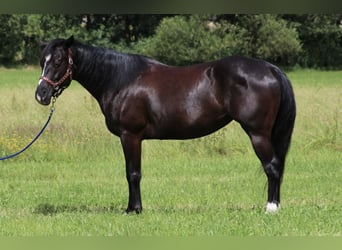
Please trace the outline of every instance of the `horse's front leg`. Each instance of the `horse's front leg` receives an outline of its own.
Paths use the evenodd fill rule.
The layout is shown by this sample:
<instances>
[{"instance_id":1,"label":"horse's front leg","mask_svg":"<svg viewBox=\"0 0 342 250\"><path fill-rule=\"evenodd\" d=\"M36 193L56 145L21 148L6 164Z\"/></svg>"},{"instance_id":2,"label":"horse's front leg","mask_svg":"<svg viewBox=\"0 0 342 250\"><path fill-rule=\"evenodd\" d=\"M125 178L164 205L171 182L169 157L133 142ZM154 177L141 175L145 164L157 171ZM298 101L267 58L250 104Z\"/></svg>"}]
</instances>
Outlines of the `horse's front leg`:
<instances>
[{"instance_id":1,"label":"horse's front leg","mask_svg":"<svg viewBox=\"0 0 342 250\"><path fill-rule=\"evenodd\" d=\"M141 169L141 138L133 134L124 131L120 138L124 153L126 164L126 176L128 183L129 193L129 197L128 206L126 210L127 213L133 212L140 213L142 210L141 196L140 191Z\"/></svg>"}]
</instances>

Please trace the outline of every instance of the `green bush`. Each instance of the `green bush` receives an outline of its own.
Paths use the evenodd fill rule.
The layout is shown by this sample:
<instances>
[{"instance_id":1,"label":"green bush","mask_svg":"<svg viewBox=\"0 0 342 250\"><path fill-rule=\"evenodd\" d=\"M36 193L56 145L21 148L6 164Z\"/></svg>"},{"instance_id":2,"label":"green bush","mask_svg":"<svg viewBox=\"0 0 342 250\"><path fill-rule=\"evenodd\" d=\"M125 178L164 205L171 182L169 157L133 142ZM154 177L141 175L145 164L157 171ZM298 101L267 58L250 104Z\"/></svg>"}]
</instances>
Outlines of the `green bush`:
<instances>
[{"instance_id":1,"label":"green bush","mask_svg":"<svg viewBox=\"0 0 342 250\"><path fill-rule=\"evenodd\" d=\"M137 44L136 47L139 52L158 59L166 63L177 65L184 65L218 59L233 54L242 54L247 44L243 38L245 31L244 29L239 29L235 26L224 21L215 23L209 21L206 16L193 15L191 16L177 16L169 18L164 18L160 25L156 28L156 33L152 38L146 39Z\"/></svg>"},{"instance_id":2,"label":"green bush","mask_svg":"<svg viewBox=\"0 0 342 250\"><path fill-rule=\"evenodd\" d=\"M297 31L293 25L292 28L286 20L279 18L276 15L267 14L263 15L247 15L239 17L239 26L243 27L248 31L249 41L250 42L248 46L249 51L248 55L254 57L260 58L284 65L289 65L295 61L301 51L301 43Z\"/></svg>"},{"instance_id":3,"label":"green bush","mask_svg":"<svg viewBox=\"0 0 342 250\"><path fill-rule=\"evenodd\" d=\"M0 25L0 64L7 65L13 63L14 60L20 60L22 57L21 51L22 45L21 37L20 26L22 19L19 15L14 15L4 14L0 16L0 24L6 24L4 25Z\"/></svg>"},{"instance_id":4,"label":"green bush","mask_svg":"<svg viewBox=\"0 0 342 250\"><path fill-rule=\"evenodd\" d=\"M305 16L298 16L294 17L294 21L298 23L298 29L300 34L300 38L303 44L303 52L299 58L300 64L305 67L322 68L342 68L342 29L339 25L338 21L339 19L338 15L307 15Z\"/></svg>"}]
</instances>

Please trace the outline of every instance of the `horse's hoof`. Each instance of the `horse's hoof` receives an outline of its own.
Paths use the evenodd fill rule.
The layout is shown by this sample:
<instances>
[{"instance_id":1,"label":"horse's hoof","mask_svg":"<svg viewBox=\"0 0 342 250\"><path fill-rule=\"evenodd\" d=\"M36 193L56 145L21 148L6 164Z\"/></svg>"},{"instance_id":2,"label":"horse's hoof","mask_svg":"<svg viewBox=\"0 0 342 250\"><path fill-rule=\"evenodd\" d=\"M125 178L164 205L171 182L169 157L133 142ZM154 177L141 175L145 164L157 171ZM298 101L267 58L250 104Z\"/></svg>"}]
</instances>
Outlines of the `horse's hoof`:
<instances>
[{"instance_id":1,"label":"horse's hoof","mask_svg":"<svg viewBox=\"0 0 342 250\"><path fill-rule=\"evenodd\" d=\"M279 204L272 202L268 202L266 206L266 210L265 213L267 214L276 213L278 212L280 208L280 204Z\"/></svg>"},{"instance_id":2,"label":"horse's hoof","mask_svg":"<svg viewBox=\"0 0 342 250\"><path fill-rule=\"evenodd\" d=\"M127 208L126 210L126 214L131 214L135 213L136 214L140 214L142 212L142 208L140 207L136 208Z\"/></svg>"}]
</instances>

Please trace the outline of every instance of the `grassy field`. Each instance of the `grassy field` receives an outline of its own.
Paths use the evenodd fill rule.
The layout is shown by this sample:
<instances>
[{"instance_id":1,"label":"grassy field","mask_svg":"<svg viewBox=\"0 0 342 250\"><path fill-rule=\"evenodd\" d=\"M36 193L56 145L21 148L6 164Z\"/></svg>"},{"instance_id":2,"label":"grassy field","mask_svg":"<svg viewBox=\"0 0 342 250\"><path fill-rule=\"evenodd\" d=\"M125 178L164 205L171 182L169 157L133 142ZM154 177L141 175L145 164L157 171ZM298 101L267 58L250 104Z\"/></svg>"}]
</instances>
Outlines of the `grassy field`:
<instances>
[{"instance_id":1,"label":"grassy field","mask_svg":"<svg viewBox=\"0 0 342 250\"><path fill-rule=\"evenodd\" d=\"M292 146L288 157L282 189L282 208L278 214L268 215L264 213L266 197L266 178L247 137L235 122L209 137L186 141L143 141L143 163L142 198L144 210L141 215L127 215L122 212L126 208L128 191L125 175L124 162L119 139L110 134L105 127L104 119L95 100L75 81L57 101L55 114L45 134L31 149L17 158L0 162L0 235L32 235L36 236L55 235L228 235L232 236L317 235L342 235L342 71L329 71L300 70L287 73L294 86L298 111ZM8 154L24 146L39 130L47 118L50 109L37 104L34 98L34 92L40 73L39 69L0 69L0 155Z\"/></svg>"}]
</instances>

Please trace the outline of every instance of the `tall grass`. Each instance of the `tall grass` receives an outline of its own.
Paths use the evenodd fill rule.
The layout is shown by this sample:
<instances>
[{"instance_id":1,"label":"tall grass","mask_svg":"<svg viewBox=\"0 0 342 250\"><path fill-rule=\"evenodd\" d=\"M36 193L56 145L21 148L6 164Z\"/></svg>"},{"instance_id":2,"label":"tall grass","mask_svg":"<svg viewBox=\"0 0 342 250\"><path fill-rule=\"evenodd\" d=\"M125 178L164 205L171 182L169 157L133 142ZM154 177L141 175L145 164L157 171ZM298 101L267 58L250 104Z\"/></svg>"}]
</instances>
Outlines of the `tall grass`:
<instances>
[{"instance_id":1,"label":"tall grass","mask_svg":"<svg viewBox=\"0 0 342 250\"><path fill-rule=\"evenodd\" d=\"M122 150L118 139L107 131L102 114L96 102L78 83L74 82L58 99L54 116L47 130L32 148L17 158L0 162L0 235L342 235L342 170L341 166L342 158L342 71L324 72L308 70L301 70L287 73L293 84L297 102L298 112L291 149L289 153L282 190L282 209L278 215L264 215L266 195L266 180L259 162L253 151L248 138L237 123L233 123L218 132L206 137L187 141L143 141L142 184L143 214L138 216L125 216L123 212L127 204L127 188ZM36 69L10 70L0 68L0 153L4 155L22 147L37 133L47 118L50 109L36 103L33 96L40 71Z\"/></svg>"}]
</instances>

